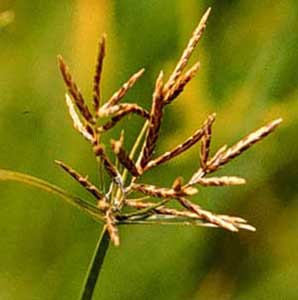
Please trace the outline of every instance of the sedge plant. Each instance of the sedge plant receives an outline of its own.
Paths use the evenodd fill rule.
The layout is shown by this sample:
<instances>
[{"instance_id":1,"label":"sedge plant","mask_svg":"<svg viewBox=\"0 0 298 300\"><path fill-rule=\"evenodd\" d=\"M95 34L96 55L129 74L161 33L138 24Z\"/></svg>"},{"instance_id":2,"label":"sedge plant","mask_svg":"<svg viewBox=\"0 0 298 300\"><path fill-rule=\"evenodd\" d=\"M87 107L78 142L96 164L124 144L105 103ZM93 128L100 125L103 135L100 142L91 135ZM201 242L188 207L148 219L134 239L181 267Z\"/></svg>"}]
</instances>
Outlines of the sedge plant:
<instances>
[{"instance_id":1,"label":"sedge plant","mask_svg":"<svg viewBox=\"0 0 298 300\"><path fill-rule=\"evenodd\" d=\"M201 187L214 187L244 184L246 179L234 176L212 176L215 172L268 135L281 123L281 119L277 119L250 133L232 146L224 145L212 154L210 150L212 134L212 127L216 117L215 113L210 114L195 132L175 147L156 157L155 152L164 115L167 107L175 101L200 68L199 61L187 70L187 64L205 29L210 11L210 7L205 13L193 33L183 53L171 74L167 78L161 70L153 87L151 109L148 111L136 103L124 102L123 99L144 73L144 68L134 74L105 102L101 92L101 78L106 49L106 36L101 37L93 84L93 108L89 107L62 57L58 57L59 68L67 89L66 102L73 125L78 132L91 146L101 178L99 186L92 183L89 179L62 161L55 162L95 198L92 204L58 187L40 179L27 175L6 170L0 170L0 180L12 180L32 185L57 195L86 214L95 221L103 225L94 253L89 266L79 299L84 300L91 300L96 283L109 245L120 246L119 227L125 225L152 224L167 225L180 225L218 227L234 232L241 230L255 231L255 228L240 217L216 214L204 209L191 199ZM144 181L143 175L152 169L160 167L198 144L200 149L198 157L199 167L195 170L190 178L184 178L178 173L171 186L160 186ZM104 145L103 136L117 126L120 120L130 115L134 115L142 119L144 124L130 150L125 149L124 144L125 135L122 130L120 137L111 140L109 145ZM113 157L106 151L109 146L112 151ZM180 208L173 208L172 203L177 203ZM108 180L103 181L104 173Z\"/></svg>"}]
</instances>

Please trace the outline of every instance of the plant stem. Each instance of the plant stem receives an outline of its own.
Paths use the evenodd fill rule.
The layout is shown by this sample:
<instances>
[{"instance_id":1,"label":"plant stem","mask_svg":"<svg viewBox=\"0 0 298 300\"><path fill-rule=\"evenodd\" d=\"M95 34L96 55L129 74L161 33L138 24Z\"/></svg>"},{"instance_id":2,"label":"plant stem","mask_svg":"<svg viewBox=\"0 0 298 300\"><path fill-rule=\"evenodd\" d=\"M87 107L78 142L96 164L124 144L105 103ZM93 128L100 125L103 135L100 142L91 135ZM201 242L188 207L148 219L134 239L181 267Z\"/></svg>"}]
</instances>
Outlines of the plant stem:
<instances>
[{"instance_id":1,"label":"plant stem","mask_svg":"<svg viewBox=\"0 0 298 300\"><path fill-rule=\"evenodd\" d=\"M102 230L101 234L96 246L93 256L86 274L84 284L81 291L80 300L92 300L92 297L96 284L98 278L102 267L107 250L109 246L110 239L109 235L105 226L104 226Z\"/></svg>"}]
</instances>

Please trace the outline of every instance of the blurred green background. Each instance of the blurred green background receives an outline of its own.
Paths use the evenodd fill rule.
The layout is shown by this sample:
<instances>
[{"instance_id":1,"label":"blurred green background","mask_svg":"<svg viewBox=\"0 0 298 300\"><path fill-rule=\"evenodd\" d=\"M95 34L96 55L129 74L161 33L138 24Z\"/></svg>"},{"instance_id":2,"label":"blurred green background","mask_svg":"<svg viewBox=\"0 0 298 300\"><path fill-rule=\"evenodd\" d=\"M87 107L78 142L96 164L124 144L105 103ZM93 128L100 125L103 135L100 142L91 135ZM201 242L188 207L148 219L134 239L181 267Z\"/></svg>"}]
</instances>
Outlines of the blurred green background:
<instances>
[{"instance_id":1,"label":"blurred green background","mask_svg":"<svg viewBox=\"0 0 298 300\"><path fill-rule=\"evenodd\" d=\"M284 122L277 132L226 167L222 174L244 176L249 183L245 186L209 190L203 189L197 199L202 206L218 213L228 213L242 216L258 228L256 233L243 232L236 234L214 229L163 227L130 227L121 229L122 245L118 248L110 248L94 299L108 300L183 299L200 300L297 299L298 291L298 188L297 183L298 167L297 117L298 109L298 4L296 0L271 1L258 1L138 0L16 1L0 0L0 11L13 10L16 19L0 30L0 166L46 179L87 199L88 195L52 162L60 158L96 181L96 168L89 145L73 130L64 101L65 90L56 63L57 54L63 54L86 97L91 97L92 78L99 36L105 31L108 36L108 46L104 69L103 90L106 98L133 73L142 67L146 67L146 73L130 94L130 98L149 108L153 82L162 67L168 75L201 16L208 6L212 6L212 12L204 37L192 59L201 61L201 70L177 102L168 108L158 149L159 154L189 136L209 113L217 111L217 119L214 128L213 150L225 143L233 143L250 131L277 117L283 117ZM0 299L11 300L20 299L25 300L76 299L100 231L99 225L55 197L22 185L2 182L0 186ZM178 175L190 176L198 162L198 150L194 149L180 158L151 173L155 183L168 184ZM122 122L131 143L140 125L139 118Z\"/></svg>"}]
</instances>

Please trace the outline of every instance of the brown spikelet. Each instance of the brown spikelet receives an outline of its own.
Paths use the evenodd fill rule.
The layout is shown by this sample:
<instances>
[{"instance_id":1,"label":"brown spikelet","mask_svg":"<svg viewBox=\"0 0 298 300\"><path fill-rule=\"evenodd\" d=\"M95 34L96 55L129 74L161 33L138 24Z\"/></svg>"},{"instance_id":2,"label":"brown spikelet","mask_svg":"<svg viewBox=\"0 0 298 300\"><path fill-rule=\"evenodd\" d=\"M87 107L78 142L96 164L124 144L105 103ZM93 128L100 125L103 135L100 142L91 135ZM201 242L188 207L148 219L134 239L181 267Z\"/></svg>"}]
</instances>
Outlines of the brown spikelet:
<instances>
[{"instance_id":1,"label":"brown spikelet","mask_svg":"<svg viewBox=\"0 0 298 300\"><path fill-rule=\"evenodd\" d=\"M131 76L128 81L124 83L120 89L114 93L110 99L103 105L102 109L104 110L119 103L121 100L126 94L130 88L132 88L137 81L143 74L145 70L146 69L141 69L141 70Z\"/></svg>"},{"instance_id":2,"label":"brown spikelet","mask_svg":"<svg viewBox=\"0 0 298 300\"><path fill-rule=\"evenodd\" d=\"M202 137L204 135L205 127L209 126L214 122L216 114L211 114L203 124L201 128L194 132L194 134L183 142L177 146L173 149L163 154L157 158L153 160L150 161L145 168L145 170L147 170L151 168L166 162L167 161L172 159L177 156L186 151L198 142Z\"/></svg>"},{"instance_id":3,"label":"brown spikelet","mask_svg":"<svg viewBox=\"0 0 298 300\"><path fill-rule=\"evenodd\" d=\"M181 177L179 177L175 179L172 185L172 189L175 191L181 191L183 184L183 178Z\"/></svg>"},{"instance_id":4,"label":"brown spikelet","mask_svg":"<svg viewBox=\"0 0 298 300\"><path fill-rule=\"evenodd\" d=\"M224 176L222 177L216 177L204 178L200 178L193 184L199 184L206 187L211 186L219 186L238 185L244 184L246 183L245 179L239 177L233 176Z\"/></svg>"},{"instance_id":5,"label":"brown spikelet","mask_svg":"<svg viewBox=\"0 0 298 300\"><path fill-rule=\"evenodd\" d=\"M220 147L213 157L209 160L207 161L209 166L212 165L217 165L221 158L224 154L228 147L227 145L222 145L224 146ZM207 165L206 167L203 169L206 169Z\"/></svg>"},{"instance_id":6,"label":"brown spikelet","mask_svg":"<svg viewBox=\"0 0 298 300\"><path fill-rule=\"evenodd\" d=\"M155 214L156 214L156 209L161 207L165 207L163 206L170 201L170 198L166 198L160 201L155 203L154 204L153 202L151 206L148 206L142 209L137 209L136 211L127 213L128 214L123 214L120 218L121 220L121 218L125 220L130 219L128 220L137 219L145 219Z\"/></svg>"},{"instance_id":7,"label":"brown spikelet","mask_svg":"<svg viewBox=\"0 0 298 300\"><path fill-rule=\"evenodd\" d=\"M120 241L118 229L117 227L115 218L111 210L108 210L106 213L106 218L105 216L106 222L106 227L108 232L111 239L111 240L115 246L119 246L120 245Z\"/></svg>"},{"instance_id":8,"label":"brown spikelet","mask_svg":"<svg viewBox=\"0 0 298 300\"><path fill-rule=\"evenodd\" d=\"M139 115L147 119L151 116L150 115L149 112L140 106L134 103L121 103L123 104L118 104L107 108L100 111L100 117L108 117L116 114L121 112L122 114L123 112L126 114L130 113L134 113Z\"/></svg>"},{"instance_id":9,"label":"brown spikelet","mask_svg":"<svg viewBox=\"0 0 298 300\"><path fill-rule=\"evenodd\" d=\"M153 197L170 198L176 198L182 196L193 195L197 193L197 189L190 187L181 187L181 189L177 191L173 189L165 188L158 187L154 185L144 184L138 184L134 183L131 187L132 190L144 193L145 194Z\"/></svg>"},{"instance_id":10,"label":"brown spikelet","mask_svg":"<svg viewBox=\"0 0 298 300\"><path fill-rule=\"evenodd\" d=\"M99 109L100 105L101 98L100 87L102 73L103 63L105 55L105 45L106 37L107 36L103 35L100 40L99 43L99 47L95 72L94 76L93 85L93 103L95 112L97 113Z\"/></svg>"},{"instance_id":11,"label":"brown spikelet","mask_svg":"<svg viewBox=\"0 0 298 300\"><path fill-rule=\"evenodd\" d=\"M174 100L183 92L184 88L187 84L196 74L199 69L200 65L200 64L198 61L192 68L186 72L186 74L177 79L177 83L170 89L169 89L165 95L164 99L164 103L167 104L169 104Z\"/></svg>"},{"instance_id":12,"label":"brown spikelet","mask_svg":"<svg viewBox=\"0 0 298 300\"><path fill-rule=\"evenodd\" d=\"M165 86L165 89L168 90L172 88L176 83L178 79L182 73L189 60L189 59L200 39L206 27L206 23L211 10L209 7L201 19L198 25L194 31L191 38L188 43L180 59L177 64L168 81Z\"/></svg>"},{"instance_id":13,"label":"brown spikelet","mask_svg":"<svg viewBox=\"0 0 298 300\"><path fill-rule=\"evenodd\" d=\"M90 142L93 143L94 137L93 131L91 127L85 121L85 124L82 123L79 116L77 115L73 102L70 97L66 93L66 102L69 112L70 115L72 119L74 128L83 135L84 138Z\"/></svg>"},{"instance_id":14,"label":"brown spikelet","mask_svg":"<svg viewBox=\"0 0 298 300\"><path fill-rule=\"evenodd\" d=\"M253 226L249 224L237 223L236 223L238 228L240 229L249 231L254 232L256 231L256 228Z\"/></svg>"},{"instance_id":15,"label":"brown spikelet","mask_svg":"<svg viewBox=\"0 0 298 300\"><path fill-rule=\"evenodd\" d=\"M203 137L202 137L200 153L200 164L203 169L206 167L206 164L209 158L210 146L211 142L212 126L213 123L209 123L205 128Z\"/></svg>"},{"instance_id":16,"label":"brown spikelet","mask_svg":"<svg viewBox=\"0 0 298 300\"><path fill-rule=\"evenodd\" d=\"M237 232L238 230L237 226L234 224L215 215L208 211L202 209L197 205L195 204L183 197L181 197L177 200L181 203L181 205L197 214L199 217L207 221L230 231Z\"/></svg>"},{"instance_id":17,"label":"brown spikelet","mask_svg":"<svg viewBox=\"0 0 298 300\"><path fill-rule=\"evenodd\" d=\"M247 224L247 221L244 219L239 217L223 215L219 215L217 216L223 220L225 220L234 224L240 229L242 229L250 231L256 231L256 228L251 225Z\"/></svg>"},{"instance_id":18,"label":"brown spikelet","mask_svg":"<svg viewBox=\"0 0 298 300\"><path fill-rule=\"evenodd\" d=\"M120 108L111 119L101 126L97 128L98 133L99 132L103 132L107 131L111 129L121 120L126 116L130 114L135 114L146 119L149 119L150 115L146 110L139 106L135 104L127 104L116 105L123 108L122 109Z\"/></svg>"},{"instance_id":19,"label":"brown spikelet","mask_svg":"<svg viewBox=\"0 0 298 300\"><path fill-rule=\"evenodd\" d=\"M208 159L208 165L218 165L218 162L226 150L227 149L227 145L225 145L221 147L209 161ZM189 184L193 184L199 179L203 177L208 171L207 164L203 167L199 168L197 172L195 172L189 182Z\"/></svg>"},{"instance_id":20,"label":"brown spikelet","mask_svg":"<svg viewBox=\"0 0 298 300\"><path fill-rule=\"evenodd\" d=\"M216 215L219 217L224 220L232 221L233 223L237 223L241 224L240 223L244 224L248 222L244 219L240 217L231 216L225 215Z\"/></svg>"},{"instance_id":21,"label":"brown spikelet","mask_svg":"<svg viewBox=\"0 0 298 300\"><path fill-rule=\"evenodd\" d=\"M214 215L209 212L205 211L202 215L189 210L183 210L183 211L163 206L161 207L154 208L154 212L159 215L167 215L176 217L180 217L188 219L194 219L205 221L202 225L216 227L221 227L222 221L233 224L233 232L235 227L250 231L255 231L254 227L248 224L246 224L246 220L238 217L222 215ZM126 205L133 207L137 209L143 209L153 207L155 203L150 202L146 202L132 201L128 199L126 201ZM209 213L220 222L213 223L209 222L210 217ZM202 211L197 205L195 209ZM207 212L207 218L205 217Z\"/></svg>"},{"instance_id":22,"label":"brown spikelet","mask_svg":"<svg viewBox=\"0 0 298 300\"><path fill-rule=\"evenodd\" d=\"M183 217L187 217L195 219L199 218L198 217L198 215L192 212L188 211L180 211L175 209L162 206L154 209L155 212L160 214L176 216ZM148 208L154 206L155 203L151 202L133 201L129 199L127 199L126 201L125 199L125 204L130 207L133 207L137 209L143 209Z\"/></svg>"},{"instance_id":23,"label":"brown spikelet","mask_svg":"<svg viewBox=\"0 0 298 300\"><path fill-rule=\"evenodd\" d=\"M76 84L73 80L68 67L61 56L59 54L58 59L59 67L65 83L67 88L75 103L85 120L91 123L94 123L94 121L91 113L90 112L88 107L79 89Z\"/></svg>"},{"instance_id":24,"label":"brown spikelet","mask_svg":"<svg viewBox=\"0 0 298 300\"><path fill-rule=\"evenodd\" d=\"M77 181L89 192L98 200L104 198L104 195L87 179L88 178L81 175L76 171L72 168L63 162L61 161L55 160L56 165L57 164L70 175Z\"/></svg>"},{"instance_id":25,"label":"brown spikelet","mask_svg":"<svg viewBox=\"0 0 298 300\"><path fill-rule=\"evenodd\" d=\"M156 81L155 89L153 95L153 101L151 110L150 115L148 132L146 138L142 152L140 164L141 168L144 168L148 162L151 158L156 145L157 140L159 135L159 131L163 115L163 91L162 93L163 87L163 71L161 71Z\"/></svg>"},{"instance_id":26,"label":"brown spikelet","mask_svg":"<svg viewBox=\"0 0 298 300\"><path fill-rule=\"evenodd\" d=\"M119 138L121 139L117 141L114 140L111 140L112 149L118 158L120 163L134 176L136 177L139 176L139 173L134 162L133 161L126 152L123 148L123 138Z\"/></svg>"},{"instance_id":27,"label":"brown spikelet","mask_svg":"<svg viewBox=\"0 0 298 300\"><path fill-rule=\"evenodd\" d=\"M122 182L121 177L118 171L106 154L102 145L96 142L93 146L93 151L96 157L100 158L102 164L108 175L118 184L122 186Z\"/></svg>"},{"instance_id":28,"label":"brown spikelet","mask_svg":"<svg viewBox=\"0 0 298 300\"><path fill-rule=\"evenodd\" d=\"M234 158L238 156L253 145L261 140L269 134L274 131L274 130L282 121L282 119L277 119L273 121L253 132L242 139L237 143L223 152L218 158L217 160L212 160L212 163L208 163L207 166L207 172L211 172L216 170L223 165L227 163Z\"/></svg>"},{"instance_id":29,"label":"brown spikelet","mask_svg":"<svg viewBox=\"0 0 298 300\"><path fill-rule=\"evenodd\" d=\"M106 201L109 200L105 198L103 199L98 201L97 203L97 207L103 212L107 212L107 210L111 208L111 206L109 202Z\"/></svg>"}]
</instances>

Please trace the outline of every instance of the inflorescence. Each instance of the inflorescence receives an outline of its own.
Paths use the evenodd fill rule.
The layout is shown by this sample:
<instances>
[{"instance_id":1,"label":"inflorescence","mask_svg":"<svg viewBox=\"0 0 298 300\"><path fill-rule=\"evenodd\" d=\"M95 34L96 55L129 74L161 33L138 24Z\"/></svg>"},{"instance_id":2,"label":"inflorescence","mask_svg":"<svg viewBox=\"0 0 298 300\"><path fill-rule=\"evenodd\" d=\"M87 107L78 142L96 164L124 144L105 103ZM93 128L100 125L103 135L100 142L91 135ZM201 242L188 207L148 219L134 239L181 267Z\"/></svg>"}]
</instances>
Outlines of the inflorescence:
<instances>
[{"instance_id":1,"label":"inflorescence","mask_svg":"<svg viewBox=\"0 0 298 300\"><path fill-rule=\"evenodd\" d=\"M198 192L198 187L237 185L244 184L246 179L233 176L211 177L209 176L269 134L281 123L281 119L275 120L248 135L232 146L224 145L211 156L210 149L212 133L212 126L215 120L215 113L211 114L193 134L179 145L157 157L154 156L163 117L167 105L171 104L183 91L186 86L196 74L200 66L199 61L186 71L187 64L205 29L210 11L210 7L203 16L188 43L182 55L170 76L166 80L162 70L158 75L152 97L151 111L149 111L134 103L124 103L120 101L144 73L142 69L130 77L106 102L102 103L101 87L100 87L105 50L105 35L100 39L99 50L93 84L93 110L89 108L80 90L74 81L66 64L60 55L58 58L59 66L68 91L66 95L66 103L75 128L91 145L98 164L100 172L104 172L108 175L110 183L106 193L102 181L99 187L90 182L87 177L83 176L62 161L55 161L60 166L96 198L98 211L114 245L120 244L118 226L122 224L174 224L219 227L235 232L241 229L255 231L254 227L250 225L243 218L224 215L217 215L202 208L189 199ZM162 187L142 182L142 174L175 158L200 142L200 166L189 179L185 180L178 176L170 187ZM102 136L117 125L121 119L132 114L137 115L144 120L144 124L130 152L124 148L124 132L122 132L120 138L116 140L111 140L111 148L114 154L114 159L108 157L106 149L102 142ZM174 201L180 204L181 209L177 209L168 205ZM139 193L143 196L136 198Z\"/></svg>"}]
</instances>

